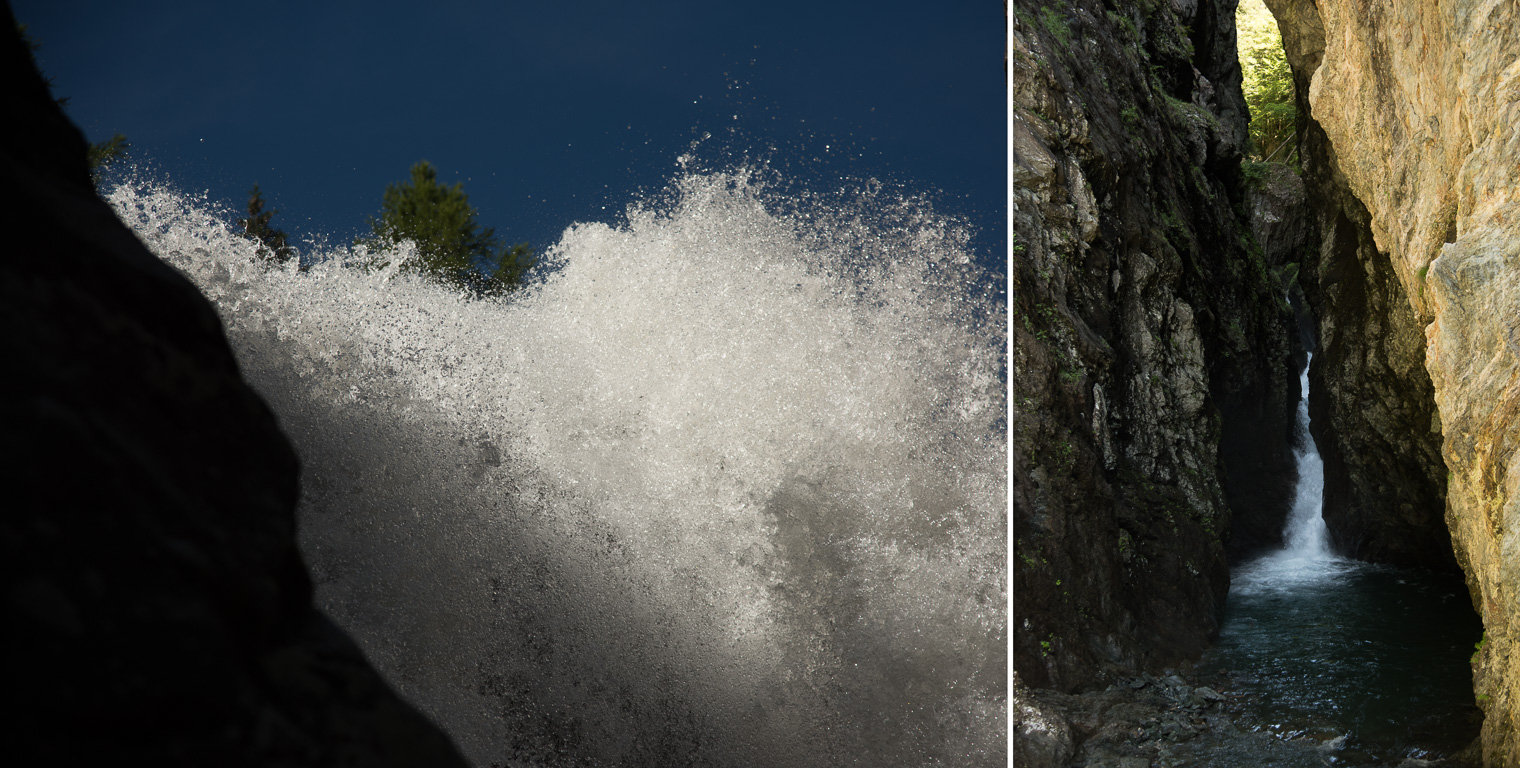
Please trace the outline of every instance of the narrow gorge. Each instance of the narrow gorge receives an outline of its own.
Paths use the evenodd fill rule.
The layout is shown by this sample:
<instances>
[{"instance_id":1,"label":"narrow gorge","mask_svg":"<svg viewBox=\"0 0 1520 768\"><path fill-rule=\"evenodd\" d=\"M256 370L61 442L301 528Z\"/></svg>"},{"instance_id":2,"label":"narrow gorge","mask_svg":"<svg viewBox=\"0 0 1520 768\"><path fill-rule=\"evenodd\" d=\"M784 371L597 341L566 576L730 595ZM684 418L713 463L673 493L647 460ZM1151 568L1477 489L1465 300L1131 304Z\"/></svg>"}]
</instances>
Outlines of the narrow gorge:
<instances>
[{"instance_id":1,"label":"narrow gorge","mask_svg":"<svg viewBox=\"0 0 1520 768\"><path fill-rule=\"evenodd\" d=\"M1154 0L1140 3L1013 3L1010 47L1013 257L1013 754L1018 765L1260 764L1197 752L1234 728L1251 744L1247 719L1291 698L1240 665L1282 661L1233 651L1246 623L1267 620L1250 605L1263 555L1280 549L1299 476L1293 452L1313 444L1323 460L1322 512L1335 573L1316 583L1355 588L1321 624L1368 645L1318 663L1382 665L1347 680L1375 679L1404 662L1408 678L1441 672L1413 689L1389 690L1355 717L1274 726L1270 743L1305 747L1277 763L1520 765L1515 634L1516 411L1520 408L1520 240L1516 236L1520 164L1520 9L1512 2L1269 0L1293 80L1297 118L1290 149L1264 165L1252 160L1236 45L1235 1ZM1307 592L1276 602L1273 620L1313 611ZM1306 429L1296 426L1299 374L1310 354ZM1422 716L1381 708L1424 698ZM1375 709L1398 733L1361 726ZM1442 648L1439 655L1398 656L1416 647Z\"/></svg>"}]
</instances>

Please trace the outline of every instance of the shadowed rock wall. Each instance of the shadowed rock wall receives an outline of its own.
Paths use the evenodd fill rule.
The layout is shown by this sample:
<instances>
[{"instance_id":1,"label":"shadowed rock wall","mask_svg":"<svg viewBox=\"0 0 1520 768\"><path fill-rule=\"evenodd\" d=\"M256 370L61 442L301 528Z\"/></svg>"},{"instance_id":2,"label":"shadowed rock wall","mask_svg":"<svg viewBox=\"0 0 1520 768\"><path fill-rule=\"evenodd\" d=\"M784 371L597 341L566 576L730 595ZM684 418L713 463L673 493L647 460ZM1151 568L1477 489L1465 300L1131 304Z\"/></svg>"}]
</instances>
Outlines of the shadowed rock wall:
<instances>
[{"instance_id":1,"label":"shadowed rock wall","mask_svg":"<svg viewBox=\"0 0 1520 768\"><path fill-rule=\"evenodd\" d=\"M267 407L242 381L215 312L184 277L149 254L96 195L86 165L84 139L58 109L22 46L7 5L0 50L5 116L0 125L0 209L6 241L0 260L0 348L0 472L7 495L0 514L0 564L7 632L1 670L11 702L6 753L21 763L190 765L463 765L448 739L390 691L346 636L312 608L310 583L295 544L296 458Z\"/></svg>"},{"instance_id":2,"label":"shadowed rock wall","mask_svg":"<svg viewBox=\"0 0 1520 768\"><path fill-rule=\"evenodd\" d=\"M1349 519L1327 519L1341 544L1370 558L1439 563L1448 536L1485 626L1486 640L1475 658L1474 686L1487 716L1481 741L1486 765L1520 765L1520 680L1515 589L1520 577L1515 531L1520 530L1520 459L1515 452L1520 432L1520 101L1520 5L1504 0L1374 0L1267 0L1284 33L1290 64L1307 100L1304 157L1318 164L1310 196L1322 208L1319 283L1322 334L1341 337L1340 363L1315 371L1332 398L1318 407L1336 426ZM1430 518L1445 490L1445 531ZM1326 455L1327 493L1332 460Z\"/></svg>"},{"instance_id":3,"label":"shadowed rock wall","mask_svg":"<svg viewBox=\"0 0 1520 768\"><path fill-rule=\"evenodd\" d=\"M1242 554L1276 543L1295 479L1290 445L1299 386L1291 363L1295 336L1283 285L1250 234L1239 170L1246 120L1235 53L1234 2L1044 3L1015 1L1009 67L1013 93L1013 348L1014 664L1025 685L1075 690L1118 675L1194 658L1213 636L1228 584L1227 551ZM1031 713L1022 740L1035 753L1060 740Z\"/></svg>"}]
</instances>

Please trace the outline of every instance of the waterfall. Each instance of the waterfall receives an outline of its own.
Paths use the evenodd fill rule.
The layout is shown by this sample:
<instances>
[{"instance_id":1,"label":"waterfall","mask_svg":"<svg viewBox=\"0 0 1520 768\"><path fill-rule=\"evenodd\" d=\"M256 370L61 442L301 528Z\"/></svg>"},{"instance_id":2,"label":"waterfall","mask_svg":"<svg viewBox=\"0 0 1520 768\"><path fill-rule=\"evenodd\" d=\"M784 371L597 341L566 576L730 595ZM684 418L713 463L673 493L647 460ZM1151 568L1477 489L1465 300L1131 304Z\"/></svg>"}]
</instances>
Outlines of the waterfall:
<instances>
[{"instance_id":1,"label":"waterfall","mask_svg":"<svg viewBox=\"0 0 1520 768\"><path fill-rule=\"evenodd\" d=\"M1293 560L1323 560L1331 557L1327 531L1322 512L1323 496L1323 463L1309 428L1308 402L1310 365L1307 361L1300 378L1301 396L1297 409L1298 432L1301 439L1295 454L1298 477L1295 500L1285 531L1286 545L1282 556Z\"/></svg>"},{"instance_id":2,"label":"waterfall","mask_svg":"<svg viewBox=\"0 0 1520 768\"><path fill-rule=\"evenodd\" d=\"M443 726L477 765L972 765L1004 762L1006 659L1004 308L970 254L966 229L922 200L869 184L820 196L777 192L755 170L682 174L664 195L633 201L621 222L574 224L544 254L546 278L504 300L472 301L404 270L408 247L385 253L312 246L297 266L267 267L227 223L234 217L158 184L125 182L109 195L119 214L156 254L188 275L217 306L244 373L274 409L302 457L301 541L321 606L352 634L394 686Z\"/></svg>"},{"instance_id":3,"label":"waterfall","mask_svg":"<svg viewBox=\"0 0 1520 768\"><path fill-rule=\"evenodd\" d=\"M1300 375L1301 395L1297 410L1297 431L1299 444L1295 451L1298 478L1294 504L1285 525L1284 548L1238 567L1232 574L1231 594L1239 597L1266 591L1287 592L1313 584L1341 578L1354 562L1335 556L1330 549L1327 530L1323 516L1323 464L1309 426L1308 404L1309 388L1309 362Z\"/></svg>"},{"instance_id":4,"label":"waterfall","mask_svg":"<svg viewBox=\"0 0 1520 768\"><path fill-rule=\"evenodd\" d=\"M1176 748L1175 762L1231 768L1266 765L1312 768L1329 764L1380 765L1438 764L1473 741L1479 731L1470 684L1472 645L1483 633L1463 583L1444 575L1358 561L1331 554L1322 512L1323 468L1308 426L1308 365L1301 376L1302 397L1298 409L1298 497L1286 526L1284 548L1235 568L1217 642L1197 665L1198 677L1240 703L1230 711L1231 727L1204 733Z\"/></svg>"}]
</instances>

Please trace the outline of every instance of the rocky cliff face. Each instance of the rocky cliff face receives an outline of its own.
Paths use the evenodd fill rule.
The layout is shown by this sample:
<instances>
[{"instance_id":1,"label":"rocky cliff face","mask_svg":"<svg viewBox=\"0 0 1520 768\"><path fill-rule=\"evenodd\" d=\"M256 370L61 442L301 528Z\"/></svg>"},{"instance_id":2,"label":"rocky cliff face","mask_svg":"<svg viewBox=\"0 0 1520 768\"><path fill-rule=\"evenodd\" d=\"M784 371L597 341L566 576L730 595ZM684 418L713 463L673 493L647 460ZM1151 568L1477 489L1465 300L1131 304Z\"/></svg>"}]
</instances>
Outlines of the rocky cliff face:
<instances>
[{"instance_id":1,"label":"rocky cliff face","mask_svg":"<svg viewBox=\"0 0 1520 768\"><path fill-rule=\"evenodd\" d=\"M1302 282L1317 319L1319 345L1311 373L1311 420L1325 466L1325 517L1336 551L1361 559L1442 570L1456 570L1443 517L1446 472L1441 459L1441 428L1429 376L1424 369L1426 319L1417 315L1422 288L1416 285L1414 300L1393 267L1387 248L1374 237L1368 210L1349 187L1332 144L1317 122L1310 98L1312 68L1323 50L1323 29L1311 4L1308 13L1273 7L1280 19L1306 123L1300 130L1299 152L1308 194L1313 200L1304 219L1315 241L1302 266Z\"/></svg>"},{"instance_id":2,"label":"rocky cliff face","mask_svg":"<svg viewBox=\"0 0 1520 768\"><path fill-rule=\"evenodd\" d=\"M1445 494L1445 524L1484 623L1487 638L1475 659L1474 684L1486 717L1482 740L1487 765L1520 765L1520 656L1515 589L1519 581L1520 468L1515 450L1520 438L1520 212L1520 5L1502 0L1424 1L1267 0L1278 19L1310 120L1304 131L1304 156L1323 240L1317 272L1322 333L1327 337L1326 365L1315 372L1334 397L1319 408L1334 423L1345 484L1341 492L1360 517L1331 523L1342 542L1360 553L1391 560L1438 561L1444 537L1420 508Z\"/></svg>"},{"instance_id":3,"label":"rocky cliff face","mask_svg":"<svg viewBox=\"0 0 1520 768\"><path fill-rule=\"evenodd\" d=\"M0 263L0 356L0 470L6 497L0 508L0 590L6 618L7 649L0 666L14 710L8 721L7 754L17 763L200 765L463 765L448 739L394 694L345 635L311 607L311 586L295 542L296 458L270 412L241 378L215 312L187 279L149 254L96 195L86 167L84 139L62 114L28 60L6 6L0 56L6 120L0 121L0 211L6 243Z\"/></svg>"},{"instance_id":4,"label":"rocky cliff face","mask_svg":"<svg viewBox=\"0 0 1520 768\"><path fill-rule=\"evenodd\" d=\"M1298 391L1292 356L1292 318L1277 271L1251 236L1239 168L1246 118L1234 48L1233 2L1166 0L1116 5L1090 0L1052 6L1015 1L1009 68L1013 91L1013 347L1014 663L1024 684L1073 690L1110 676L1194 658L1212 636L1228 583L1227 554L1275 544L1294 481L1290 443ZM1030 715L1028 745L1040 742L1041 721Z\"/></svg>"}]
</instances>

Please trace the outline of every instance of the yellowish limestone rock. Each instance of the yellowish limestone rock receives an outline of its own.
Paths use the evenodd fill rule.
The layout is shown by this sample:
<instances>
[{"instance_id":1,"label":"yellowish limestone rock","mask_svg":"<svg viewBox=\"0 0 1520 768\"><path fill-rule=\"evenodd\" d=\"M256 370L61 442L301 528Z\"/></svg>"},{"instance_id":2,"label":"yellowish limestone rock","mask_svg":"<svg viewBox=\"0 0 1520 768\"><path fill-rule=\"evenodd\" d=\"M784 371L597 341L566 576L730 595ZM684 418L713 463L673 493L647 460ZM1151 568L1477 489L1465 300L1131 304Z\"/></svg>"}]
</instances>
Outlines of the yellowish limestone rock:
<instances>
[{"instance_id":1,"label":"yellowish limestone rock","mask_svg":"<svg viewBox=\"0 0 1520 768\"><path fill-rule=\"evenodd\" d=\"M1520 765L1520 608L1515 591L1520 584L1520 364L1520 4L1510 0L1269 0L1296 69L1310 77L1309 99L1313 115L1333 145L1336 165L1367 210L1378 251L1386 253L1414 311L1426 324L1426 366L1434 387L1448 479L1446 518L1484 624L1487 638L1475 660L1474 687L1486 715L1482 739L1485 765Z\"/></svg>"}]
</instances>

